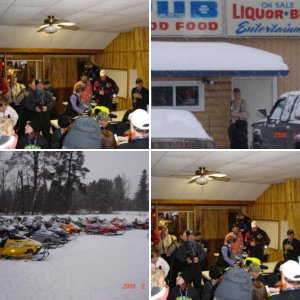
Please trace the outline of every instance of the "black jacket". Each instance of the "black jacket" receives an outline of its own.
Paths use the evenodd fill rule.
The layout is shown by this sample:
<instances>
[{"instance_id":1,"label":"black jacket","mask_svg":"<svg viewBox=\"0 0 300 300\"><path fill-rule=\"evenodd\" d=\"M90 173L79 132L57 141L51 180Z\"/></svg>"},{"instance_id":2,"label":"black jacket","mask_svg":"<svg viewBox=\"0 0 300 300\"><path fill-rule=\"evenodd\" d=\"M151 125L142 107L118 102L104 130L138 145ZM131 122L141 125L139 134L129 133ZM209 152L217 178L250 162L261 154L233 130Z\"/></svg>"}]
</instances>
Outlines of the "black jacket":
<instances>
[{"instance_id":1,"label":"black jacket","mask_svg":"<svg viewBox=\"0 0 300 300\"><path fill-rule=\"evenodd\" d=\"M213 300L215 291L216 290L216 286L213 285L212 280L210 280L206 282L203 288L203 291L202 300Z\"/></svg>"},{"instance_id":2,"label":"black jacket","mask_svg":"<svg viewBox=\"0 0 300 300\"><path fill-rule=\"evenodd\" d=\"M51 140L51 149L62 149L63 145L63 141L65 136L61 133L60 129L57 129L53 134Z\"/></svg>"},{"instance_id":3,"label":"black jacket","mask_svg":"<svg viewBox=\"0 0 300 300\"><path fill-rule=\"evenodd\" d=\"M132 100L134 104L135 101L135 108L138 109L142 109L147 110L147 105L149 105L149 90L143 87L140 90L136 87L132 89L131 94ZM140 99L135 99L134 94L137 93L141 95L143 97Z\"/></svg>"},{"instance_id":4,"label":"black jacket","mask_svg":"<svg viewBox=\"0 0 300 300\"><path fill-rule=\"evenodd\" d=\"M119 148L122 149L149 149L149 138L147 137L143 138L138 138L134 139L129 142L125 144L120 145Z\"/></svg>"},{"instance_id":5,"label":"black jacket","mask_svg":"<svg viewBox=\"0 0 300 300\"><path fill-rule=\"evenodd\" d=\"M100 127L102 131L103 130L107 130L111 132L113 134L115 134L116 133L114 127L114 126L109 123L108 123L106 127Z\"/></svg>"},{"instance_id":6,"label":"black jacket","mask_svg":"<svg viewBox=\"0 0 300 300\"><path fill-rule=\"evenodd\" d=\"M300 289L296 289L298 290L286 290L281 293L282 294L272 296L270 299L275 300L296 300L300 299Z\"/></svg>"},{"instance_id":7,"label":"black jacket","mask_svg":"<svg viewBox=\"0 0 300 300\"><path fill-rule=\"evenodd\" d=\"M32 140L30 140L28 136L24 135L25 136L21 136L18 140L17 147L15 148L20 149L48 149L48 143L46 139L43 136L37 135L36 139Z\"/></svg>"},{"instance_id":8,"label":"black jacket","mask_svg":"<svg viewBox=\"0 0 300 300\"><path fill-rule=\"evenodd\" d=\"M54 103L52 100L51 94L45 91L44 92L42 96L42 97L36 92L38 91L32 91L34 92L30 93L26 99L25 106L28 110L35 112L35 115L45 114L42 112L40 113L36 112L36 107L47 106L48 110L47 113L54 107Z\"/></svg>"},{"instance_id":9,"label":"black jacket","mask_svg":"<svg viewBox=\"0 0 300 300\"><path fill-rule=\"evenodd\" d=\"M180 290L178 287L175 287L171 288L167 299L170 300L174 300L181 299L180 297L181 295L183 296L182 299L188 300L199 300L199 293L195 288L191 287L188 288L187 293L185 292L181 292L180 294ZM185 296L186 294L186 298Z\"/></svg>"},{"instance_id":10,"label":"black jacket","mask_svg":"<svg viewBox=\"0 0 300 300\"><path fill-rule=\"evenodd\" d=\"M283 242L283 248L285 261L289 260L293 260L297 262L298 262L298 256L300 256L300 241L294 238L295 239L291 240L285 239ZM293 250L285 250L284 246L288 244L291 245L293 248Z\"/></svg>"}]
</instances>

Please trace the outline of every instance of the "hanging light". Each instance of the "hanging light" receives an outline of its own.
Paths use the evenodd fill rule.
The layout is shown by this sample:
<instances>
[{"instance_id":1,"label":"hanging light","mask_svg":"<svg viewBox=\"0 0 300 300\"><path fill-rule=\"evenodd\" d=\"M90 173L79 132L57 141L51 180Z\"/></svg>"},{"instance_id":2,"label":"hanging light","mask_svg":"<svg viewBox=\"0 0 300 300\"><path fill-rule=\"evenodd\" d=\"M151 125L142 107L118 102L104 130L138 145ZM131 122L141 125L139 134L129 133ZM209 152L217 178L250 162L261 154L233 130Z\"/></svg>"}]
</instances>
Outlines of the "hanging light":
<instances>
[{"instance_id":1,"label":"hanging light","mask_svg":"<svg viewBox=\"0 0 300 300\"><path fill-rule=\"evenodd\" d=\"M195 182L200 185L205 185L210 181L208 177L206 176L201 176L197 178Z\"/></svg>"},{"instance_id":2,"label":"hanging light","mask_svg":"<svg viewBox=\"0 0 300 300\"><path fill-rule=\"evenodd\" d=\"M46 33L51 34L56 33L58 29L57 27L53 25L48 25L50 26L47 26L44 30Z\"/></svg>"}]
</instances>

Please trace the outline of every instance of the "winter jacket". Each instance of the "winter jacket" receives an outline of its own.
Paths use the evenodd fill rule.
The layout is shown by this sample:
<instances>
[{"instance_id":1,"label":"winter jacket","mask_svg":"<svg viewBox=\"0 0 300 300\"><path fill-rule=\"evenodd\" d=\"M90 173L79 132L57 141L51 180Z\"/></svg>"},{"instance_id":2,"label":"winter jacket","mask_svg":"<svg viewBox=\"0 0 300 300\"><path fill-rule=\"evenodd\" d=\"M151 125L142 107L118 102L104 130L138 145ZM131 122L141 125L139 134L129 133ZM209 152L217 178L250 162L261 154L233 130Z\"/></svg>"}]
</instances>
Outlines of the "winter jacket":
<instances>
[{"instance_id":1,"label":"winter jacket","mask_svg":"<svg viewBox=\"0 0 300 300\"><path fill-rule=\"evenodd\" d=\"M64 137L65 137L63 133L62 134L61 129L57 129L53 134L51 140L51 149L62 149L63 145Z\"/></svg>"},{"instance_id":2,"label":"winter jacket","mask_svg":"<svg viewBox=\"0 0 300 300\"><path fill-rule=\"evenodd\" d=\"M199 300L199 293L196 288L190 287L185 291L181 291L179 287L172 287L169 293L168 300L177 300L181 299L190 300Z\"/></svg>"},{"instance_id":3,"label":"winter jacket","mask_svg":"<svg viewBox=\"0 0 300 300\"><path fill-rule=\"evenodd\" d=\"M86 109L81 102L81 99L79 94L73 93L70 97L66 108L65 113L68 116L73 117L77 116L85 111Z\"/></svg>"},{"instance_id":4,"label":"winter jacket","mask_svg":"<svg viewBox=\"0 0 300 300\"><path fill-rule=\"evenodd\" d=\"M125 144L120 145L119 148L124 149L149 149L149 137L145 137L141 138L137 138L133 139L127 143Z\"/></svg>"},{"instance_id":5,"label":"winter jacket","mask_svg":"<svg viewBox=\"0 0 300 300\"><path fill-rule=\"evenodd\" d=\"M131 94L133 104L135 104L135 108L138 109L142 109L147 110L147 105L149 105L149 90L143 87L140 89L139 89L136 87L132 89ZM133 97L135 96L133 95L137 93L139 94L143 97L141 99L137 98Z\"/></svg>"},{"instance_id":6,"label":"winter jacket","mask_svg":"<svg viewBox=\"0 0 300 300\"><path fill-rule=\"evenodd\" d=\"M81 81L76 82L74 85L73 89L73 93L76 93L76 88L79 86L84 86L87 88L82 92L81 96L80 101L84 103L87 102L91 101L91 98L93 90L92 85L90 81L88 81L85 83L80 80Z\"/></svg>"},{"instance_id":7,"label":"winter jacket","mask_svg":"<svg viewBox=\"0 0 300 300\"><path fill-rule=\"evenodd\" d=\"M42 136L38 135L33 139L31 139L26 135L20 137L17 145L17 149L48 149L48 143L46 139Z\"/></svg>"}]
</instances>

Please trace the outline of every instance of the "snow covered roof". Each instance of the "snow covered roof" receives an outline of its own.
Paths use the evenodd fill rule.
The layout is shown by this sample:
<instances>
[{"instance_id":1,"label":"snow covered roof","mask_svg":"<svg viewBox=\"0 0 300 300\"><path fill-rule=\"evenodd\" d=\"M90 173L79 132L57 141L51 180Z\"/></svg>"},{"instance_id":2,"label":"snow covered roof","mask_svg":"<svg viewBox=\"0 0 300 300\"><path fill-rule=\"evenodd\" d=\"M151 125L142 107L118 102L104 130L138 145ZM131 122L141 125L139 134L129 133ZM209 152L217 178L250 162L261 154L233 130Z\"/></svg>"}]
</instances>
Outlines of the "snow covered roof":
<instances>
[{"instance_id":1,"label":"snow covered roof","mask_svg":"<svg viewBox=\"0 0 300 300\"><path fill-rule=\"evenodd\" d=\"M191 112L183 110L175 109L164 109L152 108L151 115L151 126L152 132L151 134L153 138L190 138L207 139L212 140L200 123Z\"/></svg>"},{"instance_id":2,"label":"snow covered roof","mask_svg":"<svg viewBox=\"0 0 300 300\"><path fill-rule=\"evenodd\" d=\"M238 45L230 43L208 42L154 42L151 43L152 59L152 77L175 76L182 76L270 76L287 75L289 72L289 68L284 62L281 56L276 54L250 47Z\"/></svg>"}]
</instances>

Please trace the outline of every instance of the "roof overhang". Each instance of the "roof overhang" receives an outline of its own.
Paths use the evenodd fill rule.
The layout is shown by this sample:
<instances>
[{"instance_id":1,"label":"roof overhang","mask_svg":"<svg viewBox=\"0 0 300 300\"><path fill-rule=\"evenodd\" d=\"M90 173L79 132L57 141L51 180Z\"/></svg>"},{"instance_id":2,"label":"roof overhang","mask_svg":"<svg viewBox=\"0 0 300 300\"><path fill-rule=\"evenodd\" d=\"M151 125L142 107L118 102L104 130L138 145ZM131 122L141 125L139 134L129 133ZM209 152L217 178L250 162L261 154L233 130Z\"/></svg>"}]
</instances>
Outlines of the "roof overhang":
<instances>
[{"instance_id":1,"label":"roof overhang","mask_svg":"<svg viewBox=\"0 0 300 300\"><path fill-rule=\"evenodd\" d=\"M187 77L210 76L232 76L236 77L245 76L265 77L282 76L288 75L289 69L280 55L275 54L255 48L228 43L208 42L151 42L152 60L152 77L156 78L163 77Z\"/></svg>"}]
</instances>

